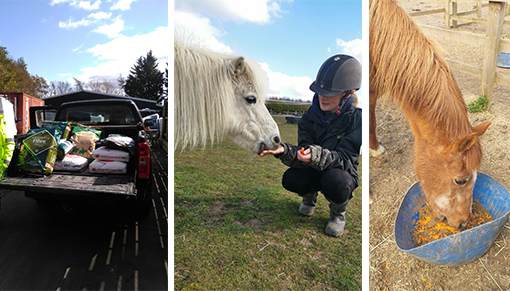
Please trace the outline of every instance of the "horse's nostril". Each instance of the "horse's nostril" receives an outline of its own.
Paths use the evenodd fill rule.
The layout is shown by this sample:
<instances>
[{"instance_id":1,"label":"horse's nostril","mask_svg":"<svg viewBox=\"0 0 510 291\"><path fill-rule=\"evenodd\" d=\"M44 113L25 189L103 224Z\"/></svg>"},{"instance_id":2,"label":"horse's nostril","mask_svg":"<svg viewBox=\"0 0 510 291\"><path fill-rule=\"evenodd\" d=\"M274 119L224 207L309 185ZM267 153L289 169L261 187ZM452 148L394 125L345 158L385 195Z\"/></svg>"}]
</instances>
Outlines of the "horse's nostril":
<instances>
[{"instance_id":1,"label":"horse's nostril","mask_svg":"<svg viewBox=\"0 0 510 291\"><path fill-rule=\"evenodd\" d=\"M458 228L460 230L464 230L466 228L469 221L464 221L466 222L461 223Z\"/></svg>"},{"instance_id":2,"label":"horse's nostril","mask_svg":"<svg viewBox=\"0 0 510 291\"><path fill-rule=\"evenodd\" d=\"M273 139L273 143L275 144L279 144L280 142L280 137L278 136L274 136Z\"/></svg>"}]
</instances>

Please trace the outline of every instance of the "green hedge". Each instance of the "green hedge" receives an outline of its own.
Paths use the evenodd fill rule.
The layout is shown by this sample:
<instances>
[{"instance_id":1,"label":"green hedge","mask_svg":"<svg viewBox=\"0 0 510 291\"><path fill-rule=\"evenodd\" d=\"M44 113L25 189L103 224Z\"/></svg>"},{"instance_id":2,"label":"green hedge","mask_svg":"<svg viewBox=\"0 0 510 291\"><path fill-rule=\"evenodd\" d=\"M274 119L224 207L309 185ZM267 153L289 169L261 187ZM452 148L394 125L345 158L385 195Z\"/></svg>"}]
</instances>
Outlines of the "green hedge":
<instances>
[{"instance_id":1,"label":"green hedge","mask_svg":"<svg viewBox=\"0 0 510 291\"><path fill-rule=\"evenodd\" d=\"M285 114L298 112L296 113L301 114L305 112L311 105L286 104L281 103L272 101L267 101L265 104L269 111L274 114Z\"/></svg>"}]
</instances>

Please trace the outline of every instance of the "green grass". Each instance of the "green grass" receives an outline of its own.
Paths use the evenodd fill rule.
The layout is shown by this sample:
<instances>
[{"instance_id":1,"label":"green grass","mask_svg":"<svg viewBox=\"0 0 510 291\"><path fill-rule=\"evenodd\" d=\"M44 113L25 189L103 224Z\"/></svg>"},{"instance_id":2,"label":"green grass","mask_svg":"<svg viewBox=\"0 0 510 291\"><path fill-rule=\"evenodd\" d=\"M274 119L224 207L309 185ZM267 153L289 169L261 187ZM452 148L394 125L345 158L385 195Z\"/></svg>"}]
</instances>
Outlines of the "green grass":
<instances>
[{"instance_id":1,"label":"green grass","mask_svg":"<svg viewBox=\"0 0 510 291\"><path fill-rule=\"evenodd\" d=\"M174 170L175 180L174 281L176 290L361 290L361 186L357 189L347 209L346 233L340 238L327 237L323 232L329 217L329 208L324 196L320 195L316 211L311 218L300 216L297 212L302 199L295 194L287 191L281 185L281 178L287 167L272 156L261 158L240 148L228 140L212 147L175 153ZM274 117L279 124L283 141L297 144L297 125L284 124L284 117ZM361 164L358 170L361 175Z\"/></svg>"},{"instance_id":2,"label":"green grass","mask_svg":"<svg viewBox=\"0 0 510 291\"><path fill-rule=\"evenodd\" d=\"M487 107L489 102L488 98L484 95L482 96L481 96L476 100L467 105L467 107L469 111L474 113L481 112L487 110Z\"/></svg>"}]
</instances>

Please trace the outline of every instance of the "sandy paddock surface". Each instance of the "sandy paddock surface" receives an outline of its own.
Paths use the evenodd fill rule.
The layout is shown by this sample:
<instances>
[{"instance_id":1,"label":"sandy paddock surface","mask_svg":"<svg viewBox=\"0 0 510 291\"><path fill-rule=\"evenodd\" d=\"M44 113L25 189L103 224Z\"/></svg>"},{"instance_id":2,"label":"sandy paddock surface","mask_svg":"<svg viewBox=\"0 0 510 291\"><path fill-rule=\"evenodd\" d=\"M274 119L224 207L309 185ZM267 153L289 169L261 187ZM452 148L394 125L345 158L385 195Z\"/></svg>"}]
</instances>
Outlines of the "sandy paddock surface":
<instances>
[{"instance_id":1,"label":"sandy paddock surface","mask_svg":"<svg viewBox=\"0 0 510 291\"><path fill-rule=\"evenodd\" d=\"M417 179L414 170L414 138L405 118L396 105L377 105L378 135L380 141L389 152L378 158L370 158L370 190L375 200L370 206L370 290L510 290L510 221L486 254L470 263L455 267L438 266L421 261L399 250L396 245L393 231L394 223L399 206L406 191ZM484 157L481 167L481 172L488 174L510 189L510 136L508 127L510 119L510 88L495 84L490 112L468 114L472 125L491 120L492 124L481 138ZM449 41L437 41L445 52L447 58L480 67L483 59L483 49ZM454 70L455 77L467 103L477 99L480 91L480 79ZM408 12L440 8L444 7L444 0L403 0L398 3ZM417 23L444 28L444 13L415 17ZM455 30L484 33L486 28L486 24L463 24ZM471 4L459 4L459 11L471 10L475 3ZM502 35L510 34L510 26L505 26ZM510 75L510 69L498 69L503 74ZM482 17L486 17L488 8L484 6Z\"/></svg>"}]
</instances>

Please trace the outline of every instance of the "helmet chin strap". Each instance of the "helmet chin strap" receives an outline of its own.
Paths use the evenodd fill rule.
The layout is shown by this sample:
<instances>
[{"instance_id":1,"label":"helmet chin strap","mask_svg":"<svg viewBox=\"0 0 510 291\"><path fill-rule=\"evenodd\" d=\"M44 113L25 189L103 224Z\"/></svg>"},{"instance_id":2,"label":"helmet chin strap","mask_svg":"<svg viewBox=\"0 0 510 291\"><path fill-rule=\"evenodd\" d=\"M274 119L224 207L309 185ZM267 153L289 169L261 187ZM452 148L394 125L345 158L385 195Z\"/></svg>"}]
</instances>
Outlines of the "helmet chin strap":
<instances>
[{"instance_id":1,"label":"helmet chin strap","mask_svg":"<svg viewBox=\"0 0 510 291\"><path fill-rule=\"evenodd\" d=\"M348 99L347 97L353 92L351 91L347 91L344 96L342 96L341 100L340 98L340 102L338 108L336 112L337 115L340 115L341 114L341 110L343 106L346 102Z\"/></svg>"}]
</instances>

